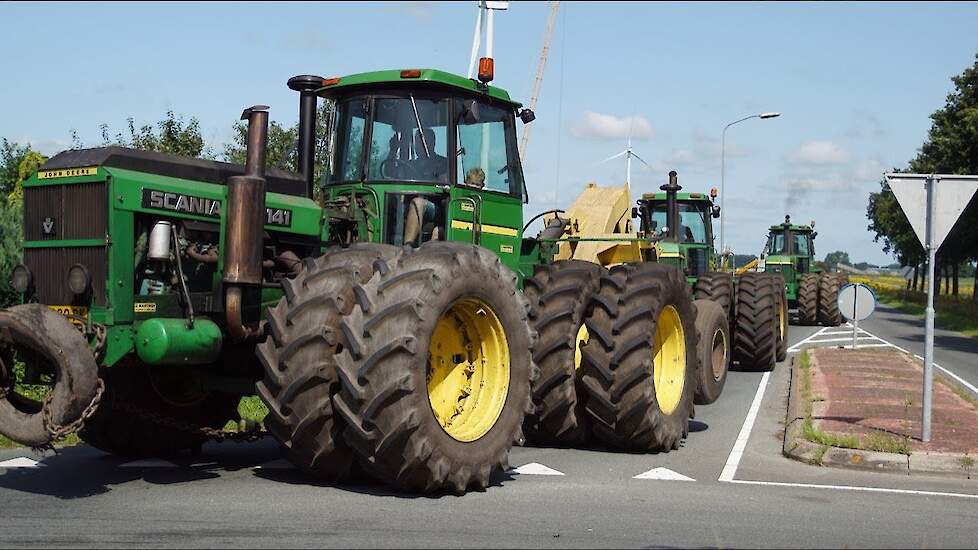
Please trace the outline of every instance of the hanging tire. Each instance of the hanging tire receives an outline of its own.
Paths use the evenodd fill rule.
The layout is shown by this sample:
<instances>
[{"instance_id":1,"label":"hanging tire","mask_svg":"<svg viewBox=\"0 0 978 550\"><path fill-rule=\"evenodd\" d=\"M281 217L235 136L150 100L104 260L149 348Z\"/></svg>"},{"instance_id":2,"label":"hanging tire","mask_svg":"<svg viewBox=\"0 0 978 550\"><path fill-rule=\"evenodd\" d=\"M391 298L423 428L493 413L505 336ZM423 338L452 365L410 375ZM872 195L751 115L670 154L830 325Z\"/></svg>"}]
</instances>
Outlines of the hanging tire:
<instances>
[{"instance_id":1,"label":"hanging tire","mask_svg":"<svg viewBox=\"0 0 978 550\"><path fill-rule=\"evenodd\" d=\"M693 398L698 367L696 353L698 339L695 324L695 313L685 278L682 273L673 267L652 263L617 265L601 278L599 289L591 298L592 313L585 322L590 334L590 340L582 346L582 385L587 393L586 409L596 438L613 448L641 451L666 451L677 448L688 433L688 423L693 411Z\"/></svg>"},{"instance_id":2,"label":"hanging tire","mask_svg":"<svg viewBox=\"0 0 978 550\"><path fill-rule=\"evenodd\" d=\"M736 322L734 334L734 357L743 368L759 370L770 370L776 365L778 329L777 299L767 274L759 272L746 272L738 278L736 296Z\"/></svg>"},{"instance_id":3,"label":"hanging tire","mask_svg":"<svg viewBox=\"0 0 978 550\"><path fill-rule=\"evenodd\" d=\"M697 350L699 368L697 372L698 383L694 396L694 404L699 405L707 405L716 401L721 395L727 376L731 356L730 351L729 325L722 308L718 303L710 300L695 300L693 304L696 310L696 320L695 324L699 339Z\"/></svg>"},{"instance_id":4,"label":"hanging tire","mask_svg":"<svg viewBox=\"0 0 978 550\"><path fill-rule=\"evenodd\" d=\"M843 320L837 302L841 279L838 274L830 273L821 273L819 279L818 322L827 326L838 326L842 324Z\"/></svg>"},{"instance_id":5,"label":"hanging tire","mask_svg":"<svg viewBox=\"0 0 978 550\"><path fill-rule=\"evenodd\" d=\"M336 357L342 387L333 404L347 423L343 438L358 452L363 469L380 480L399 488L425 493L450 489L460 494L470 487L486 488L491 471L508 467L508 453L514 442L522 442L523 416L532 409L530 386L538 374L531 357L535 336L528 323L528 303L516 286L516 277L491 251L478 246L453 242L431 242L406 252L383 274L355 287L356 306L340 323L344 349Z\"/></svg>"},{"instance_id":6,"label":"hanging tire","mask_svg":"<svg viewBox=\"0 0 978 550\"><path fill-rule=\"evenodd\" d=\"M734 287L733 278L730 273L718 272L710 272L699 276L693 288L693 294L694 300L709 300L718 304L723 310L728 322L732 323L734 310Z\"/></svg>"},{"instance_id":7,"label":"hanging tire","mask_svg":"<svg viewBox=\"0 0 978 550\"><path fill-rule=\"evenodd\" d=\"M6 399L0 399L0 433L16 442L33 447L43 446L51 442L51 436L42 411L42 403L18 392L14 372L15 362L34 363L37 369L51 376L55 382L47 395L50 399L50 419L56 426L66 426L80 419L97 394L98 382L98 368L88 343L78 330L69 323L66 318L41 304L23 304L0 310L0 393L6 394Z\"/></svg>"},{"instance_id":8,"label":"hanging tire","mask_svg":"<svg viewBox=\"0 0 978 550\"><path fill-rule=\"evenodd\" d=\"M808 326L817 324L819 277L817 273L807 273L800 276L798 290L798 312L799 324Z\"/></svg>"},{"instance_id":9,"label":"hanging tire","mask_svg":"<svg viewBox=\"0 0 978 550\"><path fill-rule=\"evenodd\" d=\"M267 430L281 445L287 458L301 470L325 480L338 481L348 477L355 455L340 435L345 425L335 414L332 399L339 389L334 356L340 343L339 320L354 308L354 287L390 270L387 265L401 255L401 249L390 245L359 242L347 248L331 249L320 257L305 259L303 268L295 278L283 280L284 295L277 305L266 312L268 335L265 341L257 346L257 354L264 368L264 378L256 384L256 390L270 412L264 422Z\"/></svg>"},{"instance_id":10,"label":"hanging tire","mask_svg":"<svg viewBox=\"0 0 978 550\"><path fill-rule=\"evenodd\" d=\"M777 315L777 334L776 361L780 362L786 359L787 353L787 342L789 326L788 301L787 300L785 283L782 275L774 273L768 274L772 280L772 285L776 300L777 305L776 309Z\"/></svg>"},{"instance_id":11,"label":"hanging tire","mask_svg":"<svg viewBox=\"0 0 978 550\"><path fill-rule=\"evenodd\" d=\"M84 442L107 453L132 458L159 457L197 448L209 439L198 430L202 428L220 430L231 420L237 420L240 395L203 391L191 368L176 366L149 366L134 358L125 360L109 368L103 369L105 388L100 405L96 412L85 424L79 435Z\"/></svg>"},{"instance_id":12,"label":"hanging tire","mask_svg":"<svg viewBox=\"0 0 978 550\"><path fill-rule=\"evenodd\" d=\"M585 393L579 388L581 356L580 345L589 339L584 320L590 296L597 287L600 277L608 271L598 264L577 260L566 260L534 267L534 276L524 280L524 293L530 304L530 322L538 337L533 359L540 370L540 376L532 386L534 410L524 421L524 432L529 442L542 445L567 445L584 443L589 430L584 412Z\"/></svg>"}]
</instances>

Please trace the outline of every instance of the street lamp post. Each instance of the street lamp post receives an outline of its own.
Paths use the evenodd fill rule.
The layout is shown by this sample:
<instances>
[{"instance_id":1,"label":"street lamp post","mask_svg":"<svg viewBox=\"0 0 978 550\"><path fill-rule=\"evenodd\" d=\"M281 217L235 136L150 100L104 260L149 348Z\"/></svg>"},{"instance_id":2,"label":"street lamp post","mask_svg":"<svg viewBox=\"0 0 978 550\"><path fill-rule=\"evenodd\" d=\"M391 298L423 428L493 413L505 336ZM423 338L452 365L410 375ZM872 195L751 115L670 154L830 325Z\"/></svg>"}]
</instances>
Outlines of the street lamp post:
<instances>
[{"instance_id":1,"label":"street lamp post","mask_svg":"<svg viewBox=\"0 0 978 550\"><path fill-rule=\"evenodd\" d=\"M720 209L721 213L720 232L720 251L721 255L726 255L726 248L724 228L726 216L726 212L724 209L725 187L724 189L725 173L725 137L727 129L733 125L753 118L764 119L775 118L780 116L780 112L767 112L748 116L732 122L726 125L722 133L721 158L721 164ZM733 269L732 263L730 268Z\"/></svg>"}]
</instances>

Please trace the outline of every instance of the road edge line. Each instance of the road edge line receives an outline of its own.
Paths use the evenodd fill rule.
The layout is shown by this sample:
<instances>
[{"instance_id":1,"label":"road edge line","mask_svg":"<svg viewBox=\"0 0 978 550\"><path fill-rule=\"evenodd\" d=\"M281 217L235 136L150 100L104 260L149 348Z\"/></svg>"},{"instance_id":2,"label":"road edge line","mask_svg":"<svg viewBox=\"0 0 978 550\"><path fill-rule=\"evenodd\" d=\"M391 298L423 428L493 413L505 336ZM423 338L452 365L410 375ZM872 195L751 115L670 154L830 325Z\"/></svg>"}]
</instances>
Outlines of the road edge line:
<instances>
[{"instance_id":1,"label":"road edge line","mask_svg":"<svg viewBox=\"0 0 978 550\"><path fill-rule=\"evenodd\" d=\"M771 372L769 371L763 374L744 422L732 449L726 461L723 469L718 479L721 482L725 482L732 481L738 468L760 408Z\"/></svg>"}]
</instances>

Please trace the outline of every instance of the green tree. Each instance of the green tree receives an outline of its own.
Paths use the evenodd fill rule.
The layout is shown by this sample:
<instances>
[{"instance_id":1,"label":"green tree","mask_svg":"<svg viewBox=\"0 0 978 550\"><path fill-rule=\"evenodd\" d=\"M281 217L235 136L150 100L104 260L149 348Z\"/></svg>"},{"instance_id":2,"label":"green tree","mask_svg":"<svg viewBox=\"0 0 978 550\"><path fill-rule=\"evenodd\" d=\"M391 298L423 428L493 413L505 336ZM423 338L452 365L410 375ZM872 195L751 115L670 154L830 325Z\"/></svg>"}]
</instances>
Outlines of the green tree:
<instances>
[{"instance_id":1,"label":"green tree","mask_svg":"<svg viewBox=\"0 0 978 550\"><path fill-rule=\"evenodd\" d=\"M19 205L15 204L0 195L0 234L4 237L0 239L0 308L5 308L18 303L19 297L10 285L9 277L14 267L21 262L22 230L22 211Z\"/></svg>"},{"instance_id":2,"label":"green tree","mask_svg":"<svg viewBox=\"0 0 978 550\"><path fill-rule=\"evenodd\" d=\"M23 156L18 164L17 174L17 179L12 190L8 196L11 203L18 206L22 204L23 196L23 182L31 176L47 159L47 157L33 150L28 150Z\"/></svg>"},{"instance_id":3,"label":"green tree","mask_svg":"<svg viewBox=\"0 0 978 550\"><path fill-rule=\"evenodd\" d=\"M851 265L848 253L843 251L835 251L826 255L824 262L828 269L832 271L836 270L839 263L843 263Z\"/></svg>"},{"instance_id":4,"label":"green tree","mask_svg":"<svg viewBox=\"0 0 978 550\"><path fill-rule=\"evenodd\" d=\"M186 121L183 116L176 116L172 110L167 112L165 117L154 125L146 124L137 128L132 117L127 118L128 135L118 131L113 138L107 124L100 124L102 139L101 146L119 146L196 158L214 158L214 154L209 147L206 147L200 129L199 121L195 116ZM72 130L73 149L83 148L83 144L78 138L76 132Z\"/></svg>"},{"instance_id":5,"label":"green tree","mask_svg":"<svg viewBox=\"0 0 978 550\"><path fill-rule=\"evenodd\" d=\"M0 144L0 196L6 196L14 190L19 177L19 167L21 162L30 150L30 146L11 142L4 138Z\"/></svg>"}]
</instances>

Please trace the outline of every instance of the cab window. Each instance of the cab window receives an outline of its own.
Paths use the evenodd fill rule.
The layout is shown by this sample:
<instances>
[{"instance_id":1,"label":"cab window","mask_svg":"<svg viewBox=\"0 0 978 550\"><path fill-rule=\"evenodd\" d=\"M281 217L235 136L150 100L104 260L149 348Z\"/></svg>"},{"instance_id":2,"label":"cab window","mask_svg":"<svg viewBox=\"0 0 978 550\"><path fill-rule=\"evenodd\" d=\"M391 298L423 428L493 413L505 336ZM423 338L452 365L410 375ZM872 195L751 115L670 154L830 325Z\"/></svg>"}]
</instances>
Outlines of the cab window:
<instances>
[{"instance_id":1,"label":"cab window","mask_svg":"<svg viewBox=\"0 0 978 550\"><path fill-rule=\"evenodd\" d=\"M689 244L708 244L707 223L708 217L705 209L695 204L685 203L678 203L679 221L678 235L680 243ZM652 205L651 218L659 232L667 226L666 202L657 202Z\"/></svg>"},{"instance_id":2,"label":"cab window","mask_svg":"<svg viewBox=\"0 0 978 550\"><path fill-rule=\"evenodd\" d=\"M809 248L809 242L808 235L804 233L794 233L794 250L793 252L795 255L806 256L810 255Z\"/></svg>"},{"instance_id":3,"label":"cab window","mask_svg":"<svg viewBox=\"0 0 978 550\"><path fill-rule=\"evenodd\" d=\"M442 183L447 184L449 180L449 165L447 153L448 101L443 99L416 98L412 95L405 98L377 98L374 103L371 131L370 156L368 163L367 179L371 181L404 181Z\"/></svg>"},{"instance_id":4,"label":"cab window","mask_svg":"<svg viewBox=\"0 0 978 550\"><path fill-rule=\"evenodd\" d=\"M510 112L496 107L469 100L457 102L457 161L456 178L459 185L503 193L518 194L522 189L522 177L519 167L515 135L515 126Z\"/></svg>"}]
</instances>

